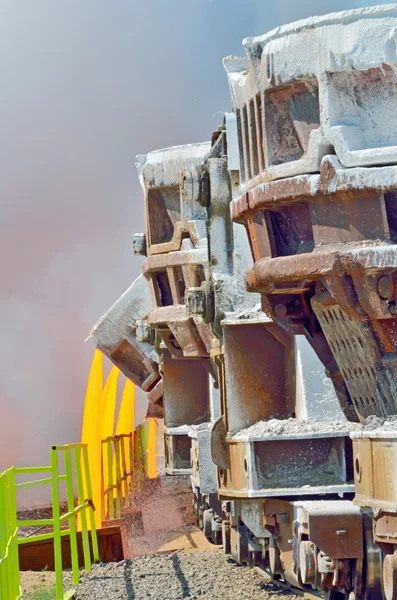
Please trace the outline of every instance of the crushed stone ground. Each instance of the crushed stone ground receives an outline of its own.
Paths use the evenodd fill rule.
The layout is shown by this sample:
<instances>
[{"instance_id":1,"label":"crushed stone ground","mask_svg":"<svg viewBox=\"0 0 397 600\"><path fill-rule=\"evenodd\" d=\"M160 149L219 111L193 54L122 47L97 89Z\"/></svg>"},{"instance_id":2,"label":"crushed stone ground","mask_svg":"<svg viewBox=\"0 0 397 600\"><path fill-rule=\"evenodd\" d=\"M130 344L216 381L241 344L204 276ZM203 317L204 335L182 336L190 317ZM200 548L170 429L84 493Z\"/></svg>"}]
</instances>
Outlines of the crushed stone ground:
<instances>
[{"instance_id":1,"label":"crushed stone ground","mask_svg":"<svg viewBox=\"0 0 397 600\"><path fill-rule=\"evenodd\" d=\"M20 578L23 595L23 600L53 600L55 597L55 572L44 570L40 572L28 571L20 573ZM73 588L72 583L72 577L70 572L64 572L63 577L64 587L65 591Z\"/></svg>"},{"instance_id":2,"label":"crushed stone ground","mask_svg":"<svg viewBox=\"0 0 397 600\"><path fill-rule=\"evenodd\" d=\"M297 597L287 593L264 579L255 571L248 567L238 565L224 555L221 549L209 551L181 552L141 557L119 563L111 563L104 565L96 565L91 572L83 576L76 595L76 600L143 600L147 599L154 600L234 600L238 598L244 600L271 600L279 599L290 600Z\"/></svg>"},{"instance_id":3,"label":"crushed stone ground","mask_svg":"<svg viewBox=\"0 0 397 600\"><path fill-rule=\"evenodd\" d=\"M209 551L177 552L141 557L114 563L95 565L90 573L81 572L81 581L76 590L76 600L226 600L291 600L298 597L265 579L252 568L238 565L224 555L223 550L218 548ZM22 581L24 589L31 592L47 585L51 589L54 584L54 573L22 573ZM65 573L65 588L70 589L70 573ZM27 598L34 597L29 594Z\"/></svg>"}]
</instances>

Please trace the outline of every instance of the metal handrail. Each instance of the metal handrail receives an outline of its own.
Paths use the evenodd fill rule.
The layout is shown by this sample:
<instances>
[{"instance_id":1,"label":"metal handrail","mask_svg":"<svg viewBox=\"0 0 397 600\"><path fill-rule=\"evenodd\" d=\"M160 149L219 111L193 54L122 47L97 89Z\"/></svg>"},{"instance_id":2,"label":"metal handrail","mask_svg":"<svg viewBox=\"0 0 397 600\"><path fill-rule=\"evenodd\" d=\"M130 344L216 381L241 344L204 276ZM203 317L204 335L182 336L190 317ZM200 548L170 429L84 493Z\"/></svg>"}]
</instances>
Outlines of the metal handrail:
<instances>
[{"instance_id":1,"label":"metal handrail","mask_svg":"<svg viewBox=\"0 0 397 600\"><path fill-rule=\"evenodd\" d=\"M22 597L19 572L18 546L33 541L54 540L54 552L56 600L66 600L74 596L74 590L63 591L62 557L62 537L70 536L71 561L74 586L79 583L79 570L76 517L80 514L83 552L85 570L91 570L92 562L99 562L99 552L94 513L95 508L92 501L92 493L87 448L87 444L70 444L61 446L53 446L50 453L50 466L18 468L13 467L0 475L0 521L4 524L4 528L0 528L0 600L17 600ZM52 518L38 519L18 519L16 495L18 489L47 484L51 484L52 508ZM18 539L19 527L36 525L53 527L53 532ZM60 481L66 481L67 512L61 516L59 486ZM16 483L16 476L21 475L31 475L37 473L49 473L50 477L20 483ZM62 451L65 464L65 474L59 474L59 455ZM77 491L77 506L75 506L74 484L72 458L74 463L74 468ZM87 521L87 509L89 517L92 552L91 556L90 540ZM69 525L68 529L62 531L61 526L66 521Z\"/></svg>"}]
</instances>

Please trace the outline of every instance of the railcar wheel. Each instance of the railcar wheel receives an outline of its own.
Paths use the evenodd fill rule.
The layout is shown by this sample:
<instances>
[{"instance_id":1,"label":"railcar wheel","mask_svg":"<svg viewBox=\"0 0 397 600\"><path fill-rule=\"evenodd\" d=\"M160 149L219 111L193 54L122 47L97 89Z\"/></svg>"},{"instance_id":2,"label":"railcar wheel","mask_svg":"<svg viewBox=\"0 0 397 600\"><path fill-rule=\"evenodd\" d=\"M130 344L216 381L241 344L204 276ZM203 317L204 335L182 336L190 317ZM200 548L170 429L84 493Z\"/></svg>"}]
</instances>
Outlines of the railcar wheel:
<instances>
[{"instance_id":1,"label":"railcar wheel","mask_svg":"<svg viewBox=\"0 0 397 600\"><path fill-rule=\"evenodd\" d=\"M327 592L324 596L326 600L348 600L350 596L350 594L346 594L337 590L332 590Z\"/></svg>"},{"instance_id":2,"label":"railcar wheel","mask_svg":"<svg viewBox=\"0 0 397 600\"><path fill-rule=\"evenodd\" d=\"M382 572L382 553L380 549L373 541L373 530L372 525L373 513L363 513L363 520L364 554L364 560L356 561L356 571L354 574L354 600L382 600L384 597L383 593Z\"/></svg>"},{"instance_id":3,"label":"railcar wheel","mask_svg":"<svg viewBox=\"0 0 397 600\"><path fill-rule=\"evenodd\" d=\"M208 509L204 511L203 516L203 530L205 537L211 541L212 541L212 525L213 511L212 509Z\"/></svg>"},{"instance_id":4,"label":"railcar wheel","mask_svg":"<svg viewBox=\"0 0 397 600\"><path fill-rule=\"evenodd\" d=\"M363 517L364 539L364 550L365 554L363 574L363 591L360 598L356 600L379 600L383 598L382 571L382 553L379 547L373 542L372 514L364 514Z\"/></svg>"},{"instance_id":5,"label":"railcar wheel","mask_svg":"<svg viewBox=\"0 0 397 600\"><path fill-rule=\"evenodd\" d=\"M383 570L383 576L384 588L385 596L386 600L392 600L396 597L397 593L397 550L393 554L389 554L384 557Z\"/></svg>"}]
</instances>

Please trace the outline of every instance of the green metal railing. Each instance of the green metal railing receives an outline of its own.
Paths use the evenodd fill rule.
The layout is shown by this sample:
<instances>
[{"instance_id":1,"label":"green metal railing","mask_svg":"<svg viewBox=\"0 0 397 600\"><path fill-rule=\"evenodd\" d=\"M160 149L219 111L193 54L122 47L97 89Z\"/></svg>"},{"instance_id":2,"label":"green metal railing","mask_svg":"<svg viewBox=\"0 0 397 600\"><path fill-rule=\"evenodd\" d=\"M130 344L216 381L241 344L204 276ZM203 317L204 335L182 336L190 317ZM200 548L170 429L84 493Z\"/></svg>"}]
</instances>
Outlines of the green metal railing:
<instances>
[{"instance_id":1,"label":"green metal railing","mask_svg":"<svg viewBox=\"0 0 397 600\"><path fill-rule=\"evenodd\" d=\"M0 474L0 600L16 600L22 598L19 573L18 538L18 534L15 487L14 469L12 468Z\"/></svg>"},{"instance_id":2,"label":"green metal railing","mask_svg":"<svg viewBox=\"0 0 397 600\"><path fill-rule=\"evenodd\" d=\"M135 432L135 459L134 463L135 471L135 479L134 483L135 487L135 492L138 493L142 490L145 477L146 456L145 445L147 445L147 427L146 423L138 426Z\"/></svg>"},{"instance_id":3,"label":"green metal railing","mask_svg":"<svg viewBox=\"0 0 397 600\"><path fill-rule=\"evenodd\" d=\"M101 470L102 490L102 521L108 520L117 520L121 518L122 509L130 506L134 499L135 495L141 491L148 472L149 453L148 449L149 431L149 423L148 421L136 428L134 433L115 435L102 440ZM155 453L155 447L151 451Z\"/></svg>"},{"instance_id":4,"label":"green metal railing","mask_svg":"<svg viewBox=\"0 0 397 600\"><path fill-rule=\"evenodd\" d=\"M130 506L131 499L130 495L132 487L134 463L133 433L110 436L102 441L102 483L103 487L102 494L103 498L102 509L102 521L108 519L112 520L121 518L121 508Z\"/></svg>"},{"instance_id":5,"label":"green metal railing","mask_svg":"<svg viewBox=\"0 0 397 600\"><path fill-rule=\"evenodd\" d=\"M94 514L87 447L83 444L71 444L62 446L53 446L50 455L50 466L20 468L11 468L0 476L0 600L16 600L22 597L21 593L19 573L18 546L29 542L54 539L55 591L55 600L66 600L74 596L74 589L64 592L62 566L62 536L70 536L71 561L74 586L79 583L79 566L76 519L78 514L81 519L81 533L85 569L90 570L93 562L99 561L99 553ZM27 520L17 518L17 505L16 496L17 490L45 484L51 485L52 503L52 518ZM33 526L53 528L51 532L18 539L18 527L30 527ZM61 516L59 483L64 481L66 485L67 512ZM17 475L34 475L42 473L48 475L40 479L16 483ZM65 474L60 474L59 463L60 454L64 458ZM91 534L92 558L87 521L87 509L90 522ZM61 525L68 521L68 528L63 530ZM77 507L75 503L75 486L77 490ZM73 477L73 463L75 476Z\"/></svg>"},{"instance_id":6,"label":"green metal railing","mask_svg":"<svg viewBox=\"0 0 397 600\"><path fill-rule=\"evenodd\" d=\"M17 600L22 598L19 573L18 547L22 544L50 539L54 539L54 557L56 588L55 600L66 600L74 596L73 589L64 593L62 567L62 537L70 536L71 562L74 586L79 583L79 565L76 516L78 517L81 534L85 570L90 570L93 562L100 560L94 514L87 444L71 444L62 446L54 446L50 452L50 466L19 468L12 467L0 475L0 600ZM135 493L141 491L148 468L148 448L149 424L145 423L137 428L134 433L112 436L102 441L102 476L103 518L120 519L122 508L129 506ZM46 484L51 485L52 503L52 518L38 519L17 519L17 490ZM18 538L19 527L49 527L52 532L32 535L26 538ZM65 482L66 489L67 513L61 515L59 482ZM22 475L31 476L42 473L42 477L35 480L17 482L17 477ZM60 475L60 456L64 463L64 473ZM75 505L75 493L77 489L77 505ZM65 523L69 524L67 529L62 529Z\"/></svg>"}]
</instances>

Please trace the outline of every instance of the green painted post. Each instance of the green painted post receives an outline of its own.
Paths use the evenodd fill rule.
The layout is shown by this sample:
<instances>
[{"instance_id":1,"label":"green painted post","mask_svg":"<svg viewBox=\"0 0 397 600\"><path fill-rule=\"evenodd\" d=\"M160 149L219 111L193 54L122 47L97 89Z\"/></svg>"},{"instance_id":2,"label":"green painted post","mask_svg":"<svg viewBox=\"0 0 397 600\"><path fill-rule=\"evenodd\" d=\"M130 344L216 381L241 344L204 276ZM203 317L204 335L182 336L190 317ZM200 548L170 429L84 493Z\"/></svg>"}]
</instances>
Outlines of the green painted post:
<instances>
[{"instance_id":1,"label":"green painted post","mask_svg":"<svg viewBox=\"0 0 397 600\"><path fill-rule=\"evenodd\" d=\"M127 468L125 448L125 442L127 438L124 435L121 439L121 454L122 476L122 485L124 490L123 494L124 500L123 504L126 506L128 505L128 481Z\"/></svg>"},{"instance_id":2,"label":"green painted post","mask_svg":"<svg viewBox=\"0 0 397 600\"><path fill-rule=\"evenodd\" d=\"M87 527L86 511L82 509L81 514L82 535L83 549L85 570L90 571L91 569L91 564L89 542ZM77 486L78 494L78 504L80 505L84 504L84 491L82 474L81 463L81 447L75 447L74 450L75 465Z\"/></svg>"},{"instance_id":3,"label":"green painted post","mask_svg":"<svg viewBox=\"0 0 397 600\"><path fill-rule=\"evenodd\" d=\"M149 429L149 422L150 421L146 420L145 421L142 428L142 439L143 461L143 476L144 478L146 474L147 476L148 468L148 451Z\"/></svg>"},{"instance_id":4,"label":"green painted post","mask_svg":"<svg viewBox=\"0 0 397 600\"><path fill-rule=\"evenodd\" d=\"M95 519L94 511L92 505L89 508L91 531L91 538L93 554L93 558L94 562L99 562L99 551ZM88 498L92 500L92 492L90 471L89 467L88 450L86 444L83 447L83 454L84 468L86 480L86 487Z\"/></svg>"},{"instance_id":5,"label":"green painted post","mask_svg":"<svg viewBox=\"0 0 397 600\"><path fill-rule=\"evenodd\" d=\"M63 600L63 584L62 561L61 529L60 514L60 506L59 487L58 476L59 472L58 457L58 453L56 447L52 447L50 455L52 486L52 505L53 521L54 543L54 560L55 568L56 590L56 600Z\"/></svg>"},{"instance_id":6,"label":"green painted post","mask_svg":"<svg viewBox=\"0 0 397 600\"><path fill-rule=\"evenodd\" d=\"M141 424L136 431L136 442L135 451L136 459L135 468L136 488L139 493L142 487L143 478L144 460L143 437L143 427Z\"/></svg>"},{"instance_id":7,"label":"green painted post","mask_svg":"<svg viewBox=\"0 0 397 600\"><path fill-rule=\"evenodd\" d=\"M139 439L140 435L139 431L139 427L135 430L134 435L134 465L133 469L134 473L134 491L136 494L139 490Z\"/></svg>"},{"instance_id":8,"label":"green painted post","mask_svg":"<svg viewBox=\"0 0 397 600\"><path fill-rule=\"evenodd\" d=\"M18 599L21 595L21 591L19 569L18 531L17 518L17 500L16 495L15 472L15 468L13 467L8 470L7 478L8 482L9 511L10 519L10 527L12 538L10 549L11 556L10 556L12 568L12 581L14 597Z\"/></svg>"},{"instance_id":9,"label":"green painted post","mask_svg":"<svg viewBox=\"0 0 397 600\"><path fill-rule=\"evenodd\" d=\"M121 517L121 482L120 459L120 438L116 437L115 440L115 446L116 468L116 518L118 521Z\"/></svg>"},{"instance_id":10,"label":"green painted post","mask_svg":"<svg viewBox=\"0 0 397 600\"><path fill-rule=\"evenodd\" d=\"M108 439L107 444L108 478L108 493L109 515L109 519L112 520L114 519L114 507L113 484L113 462L112 445L112 441Z\"/></svg>"},{"instance_id":11,"label":"green painted post","mask_svg":"<svg viewBox=\"0 0 397 600\"><path fill-rule=\"evenodd\" d=\"M5 523L9 519L8 508L6 501L6 474L1 472L0 477L0 521L2 525L0 528L0 596L1 600L8 600L9 596L7 564L7 560L6 556L7 552L7 543L5 527Z\"/></svg>"},{"instance_id":12,"label":"green painted post","mask_svg":"<svg viewBox=\"0 0 397 600\"><path fill-rule=\"evenodd\" d=\"M101 507L101 527L106 519L106 492L104 486L105 461L105 454L106 448L104 440L101 440L101 496L102 500Z\"/></svg>"},{"instance_id":13,"label":"green painted post","mask_svg":"<svg viewBox=\"0 0 397 600\"><path fill-rule=\"evenodd\" d=\"M76 526L76 519L74 514L69 520L70 538L71 560L72 565L73 581L74 585L79 584L79 569L77 537ZM74 512L74 500L73 479L71 459L71 452L69 448L67 448L64 455L65 457L66 485L68 509L68 512Z\"/></svg>"},{"instance_id":14,"label":"green painted post","mask_svg":"<svg viewBox=\"0 0 397 600\"><path fill-rule=\"evenodd\" d=\"M134 432L132 432L129 437L129 445L130 465L130 469L129 490L129 503L131 506L131 496L133 489L133 483L132 474L130 474L134 472Z\"/></svg>"},{"instance_id":15,"label":"green painted post","mask_svg":"<svg viewBox=\"0 0 397 600\"><path fill-rule=\"evenodd\" d=\"M5 473L5 496L6 518L4 524L5 535L5 539L7 551L7 558L5 562L6 569L8 581L8 592L11 596L13 586L12 575L13 577L12 566L12 560L10 543L12 534L10 525L11 517L10 505L9 498L8 475L8 470Z\"/></svg>"}]
</instances>

